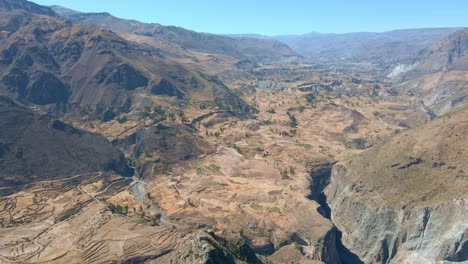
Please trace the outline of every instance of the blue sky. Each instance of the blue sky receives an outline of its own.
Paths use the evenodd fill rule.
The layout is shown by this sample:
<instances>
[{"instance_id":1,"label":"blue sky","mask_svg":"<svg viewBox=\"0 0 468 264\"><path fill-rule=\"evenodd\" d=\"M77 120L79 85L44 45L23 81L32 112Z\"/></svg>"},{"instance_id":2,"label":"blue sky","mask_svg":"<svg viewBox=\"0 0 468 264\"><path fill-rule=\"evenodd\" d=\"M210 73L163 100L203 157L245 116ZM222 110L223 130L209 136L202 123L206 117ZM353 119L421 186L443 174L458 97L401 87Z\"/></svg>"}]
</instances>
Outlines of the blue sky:
<instances>
[{"instance_id":1,"label":"blue sky","mask_svg":"<svg viewBox=\"0 0 468 264\"><path fill-rule=\"evenodd\" d=\"M376 32L408 28L441 27L468 27L468 1L464 0L332 0L235 0L132 0L33 0L34 2L45 5L59 5L85 12L108 12L118 17L162 24L179 26L197 31L228 34L253 33L268 35L291 34L299 34L311 32L332 33L337 33L371 31Z\"/></svg>"}]
</instances>

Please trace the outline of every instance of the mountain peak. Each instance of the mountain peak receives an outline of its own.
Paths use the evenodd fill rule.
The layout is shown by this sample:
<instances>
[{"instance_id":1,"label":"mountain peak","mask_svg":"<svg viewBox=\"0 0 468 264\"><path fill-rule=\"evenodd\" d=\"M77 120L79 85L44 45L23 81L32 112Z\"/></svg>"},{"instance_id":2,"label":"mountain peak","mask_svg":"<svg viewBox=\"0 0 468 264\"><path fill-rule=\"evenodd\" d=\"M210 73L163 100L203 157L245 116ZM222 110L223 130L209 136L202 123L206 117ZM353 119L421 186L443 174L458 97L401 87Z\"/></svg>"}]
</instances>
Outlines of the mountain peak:
<instances>
[{"instance_id":1,"label":"mountain peak","mask_svg":"<svg viewBox=\"0 0 468 264\"><path fill-rule=\"evenodd\" d=\"M80 14L81 12L71 9L61 6L57 5L53 5L48 7L56 13L59 14L63 14L65 17L65 15L69 16L76 15Z\"/></svg>"},{"instance_id":2,"label":"mountain peak","mask_svg":"<svg viewBox=\"0 0 468 264\"><path fill-rule=\"evenodd\" d=\"M29 1L23 0L0 0L0 11L1 9L9 11L16 10L23 10L28 12L42 15L57 16L55 12L51 9L47 7L39 5Z\"/></svg>"}]
</instances>

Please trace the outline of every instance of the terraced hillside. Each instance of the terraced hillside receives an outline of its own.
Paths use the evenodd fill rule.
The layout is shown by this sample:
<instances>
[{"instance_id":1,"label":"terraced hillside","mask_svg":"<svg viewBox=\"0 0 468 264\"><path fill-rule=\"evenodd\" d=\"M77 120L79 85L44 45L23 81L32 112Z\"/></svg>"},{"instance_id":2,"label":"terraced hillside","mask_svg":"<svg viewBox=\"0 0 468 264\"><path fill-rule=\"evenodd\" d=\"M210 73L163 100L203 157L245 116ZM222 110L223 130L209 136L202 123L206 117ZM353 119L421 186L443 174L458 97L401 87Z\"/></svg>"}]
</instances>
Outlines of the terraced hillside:
<instances>
[{"instance_id":1,"label":"terraced hillside","mask_svg":"<svg viewBox=\"0 0 468 264\"><path fill-rule=\"evenodd\" d=\"M300 57L279 41L247 37L235 38L116 18L106 13L82 13L59 7L48 8L23 0L0 0L0 263L252 263L277 264L290 263L323 264L463 263L468 261L467 159L468 135L466 29L442 38L458 29L425 29L324 36L323 42L301 44L305 50L316 49L312 59Z\"/></svg>"}]
</instances>

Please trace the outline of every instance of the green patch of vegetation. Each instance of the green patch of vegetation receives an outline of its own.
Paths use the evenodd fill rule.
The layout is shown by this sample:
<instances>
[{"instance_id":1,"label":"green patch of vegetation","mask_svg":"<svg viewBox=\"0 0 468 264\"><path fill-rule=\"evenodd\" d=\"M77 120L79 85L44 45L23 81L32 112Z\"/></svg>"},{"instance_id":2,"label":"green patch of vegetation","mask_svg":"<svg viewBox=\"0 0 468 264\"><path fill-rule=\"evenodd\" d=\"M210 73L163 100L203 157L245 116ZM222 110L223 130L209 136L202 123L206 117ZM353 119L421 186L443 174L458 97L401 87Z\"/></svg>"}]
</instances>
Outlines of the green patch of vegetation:
<instances>
[{"instance_id":1,"label":"green patch of vegetation","mask_svg":"<svg viewBox=\"0 0 468 264\"><path fill-rule=\"evenodd\" d=\"M291 178L288 176L292 176L296 175L296 169L293 167L288 167L290 168L285 168L281 170L280 169L280 174L282 178L283 179L287 179Z\"/></svg>"},{"instance_id":2,"label":"green patch of vegetation","mask_svg":"<svg viewBox=\"0 0 468 264\"><path fill-rule=\"evenodd\" d=\"M176 118L174 113L173 112L169 112L171 113L168 113L168 117L172 122L176 121Z\"/></svg>"},{"instance_id":3,"label":"green patch of vegetation","mask_svg":"<svg viewBox=\"0 0 468 264\"><path fill-rule=\"evenodd\" d=\"M287 131L280 131L279 134L281 136L289 137L293 137L294 135Z\"/></svg>"},{"instance_id":4,"label":"green patch of vegetation","mask_svg":"<svg viewBox=\"0 0 468 264\"><path fill-rule=\"evenodd\" d=\"M276 207L270 207L266 210L271 213L276 213L281 214L281 212L280 208Z\"/></svg>"},{"instance_id":5,"label":"green patch of vegetation","mask_svg":"<svg viewBox=\"0 0 468 264\"><path fill-rule=\"evenodd\" d=\"M214 126L214 122L212 121L206 121L208 122L203 122L202 124L205 128L209 128Z\"/></svg>"},{"instance_id":6,"label":"green patch of vegetation","mask_svg":"<svg viewBox=\"0 0 468 264\"><path fill-rule=\"evenodd\" d=\"M182 123L188 123L188 119L185 114L181 109L177 114L179 117Z\"/></svg>"},{"instance_id":7,"label":"green patch of vegetation","mask_svg":"<svg viewBox=\"0 0 468 264\"><path fill-rule=\"evenodd\" d=\"M264 208L263 206L258 204L254 202L251 204L250 205L250 206L253 210L260 211L264 209Z\"/></svg>"},{"instance_id":8,"label":"green patch of vegetation","mask_svg":"<svg viewBox=\"0 0 468 264\"><path fill-rule=\"evenodd\" d=\"M117 118L117 121L121 124L122 124L128 121L128 118L125 116L121 116Z\"/></svg>"},{"instance_id":9,"label":"green patch of vegetation","mask_svg":"<svg viewBox=\"0 0 468 264\"><path fill-rule=\"evenodd\" d=\"M212 136L217 138L222 134L218 131L214 132L215 133L211 132L207 133L209 132L206 132L206 135Z\"/></svg>"},{"instance_id":10,"label":"green patch of vegetation","mask_svg":"<svg viewBox=\"0 0 468 264\"><path fill-rule=\"evenodd\" d=\"M329 150L328 148L323 146L319 146L319 152L323 154L327 154Z\"/></svg>"},{"instance_id":11,"label":"green patch of vegetation","mask_svg":"<svg viewBox=\"0 0 468 264\"><path fill-rule=\"evenodd\" d=\"M267 229L258 227L258 228L251 229L254 234L262 237L270 237L270 234Z\"/></svg>"},{"instance_id":12,"label":"green patch of vegetation","mask_svg":"<svg viewBox=\"0 0 468 264\"><path fill-rule=\"evenodd\" d=\"M209 172L216 173L220 171L221 167L218 166L214 164L209 164L211 165L204 165L196 168L196 172L198 173Z\"/></svg>"},{"instance_id":13,"label":"green patch of vegetation","mask_svg":"<svg viewBox=\"0 0 468 264\"><path fill-rule=\"evenodd\" d=\"M308 103L309 103L313 104L316 100L317 98L315 94L310 93L310 94L305 95L305 97Z\"/></svg>"},{"instance_id":14,"label":"green patch of vegetation","mask_svg":"<svg viewBox=\"0 0 468 264\"><path fill-rule=\"evenodd\" d=\"M126 215L128 214L128 205L123 206L119 205L120 204L115 205L111 203L109 203L108 208L113 214L117 214Z\"/></svg>"},{"instance_id":15,"label":"green patch of vegetation","mask_svg":"<svg viewBox=\"0 0 468 264\"><path fill-rule=\"evenodd\" d=\"M296 143L296 145L302 147L307 150L310 150L312 147L312 145L305 143Z\"/></svg>"},{"instance_id":16,"label":"green patch of vegetation","mask_svg":"<svg viewBox=\"0 0 468 264\"><path fill-rule=\"evenodd\" d=\"M204 181L203 182L203 186L210 187L222 187L226 185L224 183L211 180L206 180Z\"/></svg>"},{"instance_id":17,"label":"green patch of vegetation","mask_svg":"<svg viewBox=\"0 0 468 264\"><path fill-rule=\"evenodd\" d=\"M221 168L221 167L218 166L214 164L209 164L211 165L207 166L208 169L213 172L219 172Z\"/></svg>"},{"instance_id":18,"label":"green patch of vegetation","mask_svg":"<svg viewBox=\"0 0 468 264\"><path fill-rule=\"evenodd\" d=\"M290 126L294 128L297 127L298 123L296 118L293 114L288 111L287 114L288 118L289 116L290 122Z\"/></svg>"},{"instance_id":19,"label":"green patch of vegetation","mask_svg":"<svg viewBox=\"0 0 468 264\"><path fill-rule=\"evenodd\" d=\"M166 112L160 105L154 107L153 112L150 116L154 121L156 123L163 121L167 119Z\"/></svg>"},{"instance_id":20,"label":"green patch of vegetation","mask_svg":"<svg viewBox=\"0 0 468 264\"><path fill-rule=\"evenodd\" d=\"M243 153L242 149L238 146L236 145L233 146L233 147L238 153L242 155Z\"/></svg>"}]
</instances>

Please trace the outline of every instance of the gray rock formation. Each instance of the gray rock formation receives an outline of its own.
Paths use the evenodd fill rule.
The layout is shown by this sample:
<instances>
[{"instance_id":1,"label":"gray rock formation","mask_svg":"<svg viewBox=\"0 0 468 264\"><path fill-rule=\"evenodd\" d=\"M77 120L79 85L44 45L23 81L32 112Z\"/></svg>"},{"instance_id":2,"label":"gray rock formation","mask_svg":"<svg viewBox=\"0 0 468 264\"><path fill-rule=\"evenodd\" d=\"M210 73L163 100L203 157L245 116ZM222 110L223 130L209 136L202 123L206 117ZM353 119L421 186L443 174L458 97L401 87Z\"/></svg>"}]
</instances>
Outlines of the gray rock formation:
<instances>
[{"instance_id":1,"label":"gray rock formation","mask_svg":"<svg viewBox=\"0 0 468 264\"><path fill-rule=\"evenodd\" d=\"M466 172L466 147L468 143L466 115L466 111L436 119L421 128L408 130L391 138L386 142L349 159L336 164L332 170L330 183L325 192L331 211L331 220L342 233L342 241L345 247L355 254L365 263L447 263L468 261L468 204Z\"/></svg>"},{"instance_id":2,"label":"gray rock formation","mask_svg":"<svg viewBox=\"0 0 468 264\"><path fill-rule=\"evenodd\" d=\"M467 261L468 199L456 199L435 205L418 207L408 210L404 208L382 204L373 199L363 199L353 183L346 180L346 168L340 164L333 168L331 184L327 190L328 198L331 203L331 219L342 233L342 241L345 246L358 255L366 263L439 263L444 260L449 261Z\"/></svg>"}]
</instances>

